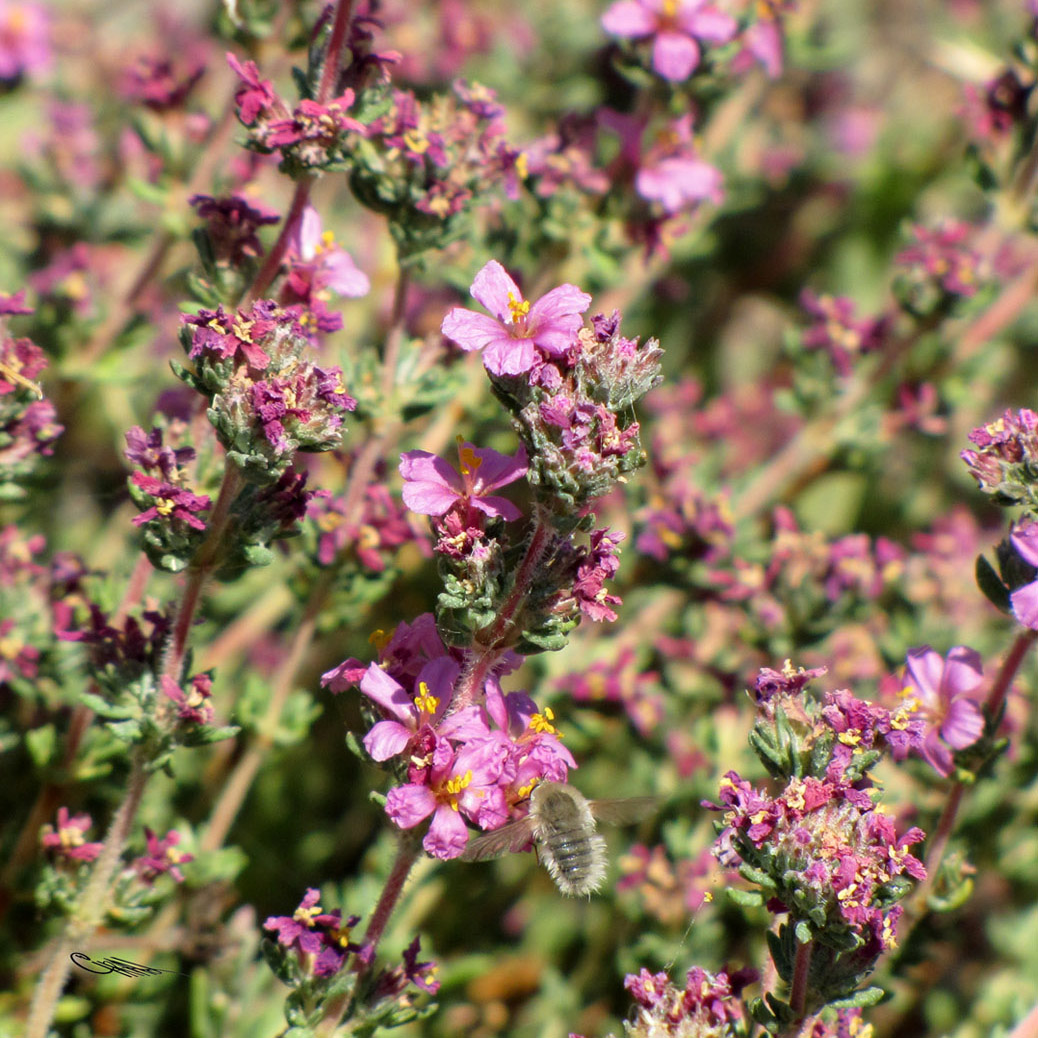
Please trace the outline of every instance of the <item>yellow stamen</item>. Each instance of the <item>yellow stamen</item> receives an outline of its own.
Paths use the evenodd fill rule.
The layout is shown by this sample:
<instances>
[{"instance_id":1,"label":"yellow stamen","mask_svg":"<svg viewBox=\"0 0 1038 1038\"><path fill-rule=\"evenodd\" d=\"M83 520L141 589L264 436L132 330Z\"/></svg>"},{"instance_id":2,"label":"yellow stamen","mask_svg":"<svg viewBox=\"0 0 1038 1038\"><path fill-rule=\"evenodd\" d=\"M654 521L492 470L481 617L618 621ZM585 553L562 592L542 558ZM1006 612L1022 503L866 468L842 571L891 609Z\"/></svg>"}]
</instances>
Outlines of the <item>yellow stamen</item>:
<instances>
[{"instance_id":1,"label":"yellow stamen","mask_svg":"<svg viewBox=\"0 0 1038 1038\"><path fill-rule=\"evenodd\" d=\"M414 699L414 703L419 711L428 715L434 715L439 705L440 701L437 697L431 695L425 681L419 682L419 693Z\"/></svg>"},{"instance_id":2,"label":"yellow stamen","mask_svg":"<svg viewBox=\"0 0 1038 1038\"><path fill-rule=\"evenodd\" d=\"M459 776L448 780L444 787L444 792L449 799L450 806L456 813L459 809L457 801L457 796L472 782L472 770L467 770L464 776Z\"/></svg>"},{"instance_id":3,"label":"yellow stamen","mask_svg":"<svg viewBox=\"0 0 1038 1038\"><path fill-rule=\"evenodd\" d=\"M516 299L513 293L508 292L508 307L514 323L520 322L528 315L530 308L530 302Z\"/></svg>"}]
</instances>

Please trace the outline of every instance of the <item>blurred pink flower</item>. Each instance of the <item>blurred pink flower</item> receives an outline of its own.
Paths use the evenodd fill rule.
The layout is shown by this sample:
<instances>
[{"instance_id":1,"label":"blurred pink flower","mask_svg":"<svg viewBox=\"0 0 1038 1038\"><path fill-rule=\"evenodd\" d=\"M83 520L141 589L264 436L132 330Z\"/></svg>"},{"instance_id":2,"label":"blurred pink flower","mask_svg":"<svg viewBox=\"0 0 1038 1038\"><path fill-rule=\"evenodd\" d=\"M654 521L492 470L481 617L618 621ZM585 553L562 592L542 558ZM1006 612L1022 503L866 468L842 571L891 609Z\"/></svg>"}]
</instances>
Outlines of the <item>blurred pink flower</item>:
<instances>
[{"instance_id":1,"label":"blurred pink flower","mask_svg":"<svg viewBox=\"0 0 1038 1038\"><path fill-rule=\"evenodd\" d=\"M653 37L652 66L659 75L671 81L681 81L689 77L699 64L701 53L697 39L717 43L726 43L733 39L737 30L736 20L705 0L618 0L602 16L601 24L608 33L625 38Z\"/></svg>"},{"instance_id":2,"label":"blurred pink flower","mask_svg":"<svg viewBox=\"0 0 1038 1038\"><path fill-rule=\"evenodd\" d=\"M31 76L44 73L49 70L52 60L48 13L43 5L31 2L12 2L0 0L0 80L13 80L22 75Z\"/></svg>"},{"instance_id":3,"label":"blurred pink flower","mask_svg":"<svg viewBox=\"0 0 1038 1038\"><path fill-rule=\"evenodd\" d=\"M929 722L920 753L939 774L947 776L953 771L954 763L951 750L961 750L973 745L984 732L984 718L975 700L975 696L983 682L981 658L977 652L964 646L958 646L950 650L945 658L927 645L908 651L906 659L906 678L905 699Z\"/></svg>"}]
</instances>

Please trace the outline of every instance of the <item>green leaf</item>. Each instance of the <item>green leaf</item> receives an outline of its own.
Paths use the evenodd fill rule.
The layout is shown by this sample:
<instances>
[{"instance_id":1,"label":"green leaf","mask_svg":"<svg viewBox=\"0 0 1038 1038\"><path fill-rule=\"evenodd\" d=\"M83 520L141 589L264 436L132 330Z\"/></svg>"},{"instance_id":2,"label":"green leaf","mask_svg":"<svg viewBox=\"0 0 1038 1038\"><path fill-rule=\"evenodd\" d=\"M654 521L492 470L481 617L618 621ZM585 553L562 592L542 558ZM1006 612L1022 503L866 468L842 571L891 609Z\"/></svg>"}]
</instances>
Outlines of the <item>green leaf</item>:
<instances>
[{"instance_id":1,"label":"green leaf","mask_svg":"<svg viewBox=\"0 0 1038 1038\"><path fill-rule=\"evenodd\" d=\"M978 555L975 566L975 575L978 586L981 591L995 607L1005 614L1011 614L1010 592L987 559L984 555Z\"/></svg>"},{"instance_id":2,"label":"green leaf","mask_svg":"<svg viewBox=\"0 0 1038 1038\"><path fill-rule=\"evenodd\" d=\"M26 746L34 762L38 768L42 768L48 764L53 757L56 743L56 732L53 724L48 724L41 727L27 731L25 737Z\"/></svg>"},{"instance_id":3,"label":"green leaf","mask_svg":"<svg viewBox=\"0 0 1038 1038\"><path fill-rule=\"evenodd\" d=\"M872 986L854 993L850 996L830 1002L830 1006L837 1009L848 1008L866 1008L877 1005L887 997L883 988Z\"/></svg>"},{"instance_id":4,"label":"green leaf","mask_svg":"<svg viewBox=\"0 0 1038 1038\"><path fill-rule=\"evenodd\" d=\"M726 892L729 899L734 903L744 907L761 907L764 903L764 896L758 891L751 891L740 888L728 888Z\"/></svg>"}]
</instances>

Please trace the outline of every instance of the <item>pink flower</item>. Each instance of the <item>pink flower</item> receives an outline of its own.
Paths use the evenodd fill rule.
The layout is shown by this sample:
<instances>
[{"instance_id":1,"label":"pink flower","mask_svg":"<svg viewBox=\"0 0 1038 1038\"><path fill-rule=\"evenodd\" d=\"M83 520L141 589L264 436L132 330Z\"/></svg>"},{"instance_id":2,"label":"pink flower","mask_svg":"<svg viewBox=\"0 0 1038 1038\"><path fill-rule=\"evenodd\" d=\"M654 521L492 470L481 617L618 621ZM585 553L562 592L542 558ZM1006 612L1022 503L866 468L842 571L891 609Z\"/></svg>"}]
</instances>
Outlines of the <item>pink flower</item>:
<instances>
[{"instance_id":1,"label":"pink flower","mask_svg":"<svg viewBox=\"0 0 1038 1038\"><path fill-rule=\"evenodd\" d=\"M580 316L590 306L591 296L570 284L560 285L532 304L524 299L519 288L500 263L492 259L477 274L470 290L473 297L493 314L493 318L461 308L453 308L442 321L441 332L465 351L485 349L484 364L489 371L498 375L517 375L529 371L537 360L535 345L551 355L560 355L571 346L582 323Z\"/></svg>"},{"instance_id":2,"label":"pink flower","mask_svg":"<svg viewBox=\"0 0 1038 1038\"><path fill-rule=\"evenodd\" d=\"M86 842L83 835L91 828L93 822L88 814L71 815L66 807L61 807L58 812L57 829L49 825L45 826L42 834L41 841L43 847L54 852L57 857L89 862L97 858L103 846L101 842Z\"/></svg>"},{"instance_id":3,"label":"pink flower","mask_svg":"<svg viewBox=\"0 0 1038 1038\"><path fill-rule=\"evenodd\" d=\"M470 443L458 442L459 472L443 459L426 451L416 450L402 454L399 470L405 481L402 496L408 508L420 514L442 516L460 501L488 516L498 516L510 521L518 519L522 513L516 505L504 498L488 492L513 482L527 473L526 449L522 446L514 457L503 455L489 448L475 448Z\"/></svg>"},{"instance_id":4,"label":"pink flower","mask_svg":"<svg viewBox=\"0 0 1038 1038\"><path fill-rule=\"evenodd\" d=\"M316 270L319 287L327 287L340 296L355 298L366 295L370 289L370 281L367 275L357 267L349 253L337 245L331 232L323 230L320 215L312 206L307 206L303 212L295 242L297 253L304 263L313 265Z\"/></svg>"},{"instance_id":5,"label":"pink flower","mask_svg":"<svg viewBox=\"0 0 1038 1038\"><path fill-rule=\"evenodd\" d=\"M171 830L160 840L150 828L144 827L147 845L147 853L134 862L134 866L140 876L150 886L158 876L167 873L178 883L183 882L184 878L178 866L194 860L194 856L179 850L177 846L181 840L181 836L178 832Z\"/></svg>"},{"instance_id":6,"label":"pink flower","mask_svg":"<svg viewBox=\"0 0 1038 1038\"><path fill-rule=\"evenodd\" d=\"M389 718L376 723L364 738L363 744L373 759L381 762L402 753L424 727L436 727L450 703L454 683L460 671L460 665L450 657L442 656L427 663L415 684L415 695L411 696L398 682L375 663L371 664L360 682L360 690L377 704Z\"/></svg>"},{"instance_id":7,"label":"pink flower","mask_svg":"<svg viewBox=\"0 0 1038 1038\"><path fill-rule=\"evenodd\" d=\"M33 75L48 71L52 62L48 13L43 5L31 2L11 2L0 0L0 80L14 80L24 74Z\"/></svg>"},{"instance_id":8,"label":"pink flower","mask_svg":"<svg viewBox=\"0 0 1038 1038\"><path fill-rule=\"evenodd\" d=\"M945 659L928 645L908 651L906 659L906 679L905 698L929 721L921 750L922 755L939 774L948 776L955 767L951 750L962 750L972 745L984 734L984 718L974 698L983 681L981 658L974 650L961 646L951 649Z\"/></svg>"},{"instance_id":9,"label":"pink flower","mask_svg":"<svg viewBox=\"0 0 1038 1038\"><path fill-rule=\"evenodd\" d=\"M509 760L507 741L489 737L485 740L469 742L456 754L445 740L438 742L426 783L411 783L392 789L387 796L386 812L399 828L410 829L432 815L430 827L423 840L423 847L430 855L445 860L458 857L467 845L469 833L465 817L486 829L499 827L507 819L507 804L498 783Z\"/></svg>"},{"instance_id":10,"label":"pink flower","mask_svg":"<svg viewBox=\"0 0 1038 1038\"><path fill-rule=\"evenodd\" d=\"M693 207L704 200L719 204L723 201L723 176L717 168L697 157L694 151L691 114L673 122L671 129L654 143L641 159L641 167L635 177L636 191L645 199L658 202L669 215Z\"/></svg>"},{"instance_id":11,"label":"pink flower","mask_svg":"<svg viewBox=\"0 0 1038 1038\"><path fill-rule=\"evenodd\" d=\"M699 64L701 54L697 39L723 44L733 39L737 30L736 20L705 0L618 0L603 15L601 22L607 32L625 38L653 38L652 66L661 77L675 82L687 79Z\"/></svg>"}]
</instances>

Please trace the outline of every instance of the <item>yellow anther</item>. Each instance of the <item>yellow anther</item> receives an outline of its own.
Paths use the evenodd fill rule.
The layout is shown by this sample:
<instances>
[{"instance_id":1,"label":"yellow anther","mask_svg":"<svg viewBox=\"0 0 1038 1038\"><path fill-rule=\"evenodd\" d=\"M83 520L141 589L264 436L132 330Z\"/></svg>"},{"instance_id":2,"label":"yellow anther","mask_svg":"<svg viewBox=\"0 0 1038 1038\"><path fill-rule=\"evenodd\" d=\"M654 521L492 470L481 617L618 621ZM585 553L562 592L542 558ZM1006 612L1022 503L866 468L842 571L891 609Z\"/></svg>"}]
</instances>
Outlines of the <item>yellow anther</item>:
<instances>
[{"instance_id":1,"label":"yellow anther","mask_svg":"<svg viewBox=\"0 0 1038 1038\"><path fill-rule=\"evenodd\" d=\"M513 293L508 292L508 307L512 317L513 321L517 323L525 318L528 314L530 310L530 305L529 301L516 299Z\"/></svg>"},{"instance_id":2,"label":"yellow anther","mask_svg":"<svg viewBox=\"0 0 1038 1038\"><path fill-rule=\"evenodd\" d=\"M308 907L299 906L293 914L293 919L298 922L312 928L316 916L322 914L323 910L319 904Z\"/></svg>"},{"instance_id":3,"label":"yellow anther","mask_svg":"<svg viewBox=\"0 0 1038 1038\"><path fill-rule=\"evenodd\" d=\"M436 697L430 694L429 689L425 681L419 682L419 693L414 699L414 703L419 711L428 715L434 715L439 705L440 700Z\"/></svg>"},{"instance_id":4,"label":"yellow anther","mask_svg":"<svg viewBox=\"0 0 1038 1038\"><path fill-rule=\"evenodd\" d=\"M450 806L454 811L458 811L457 796L471 783L472 777L472 770L467 770L464 776L458 776L447 781L444 787L444 792L450 799Z\"/></svg>"}]
</instances>

